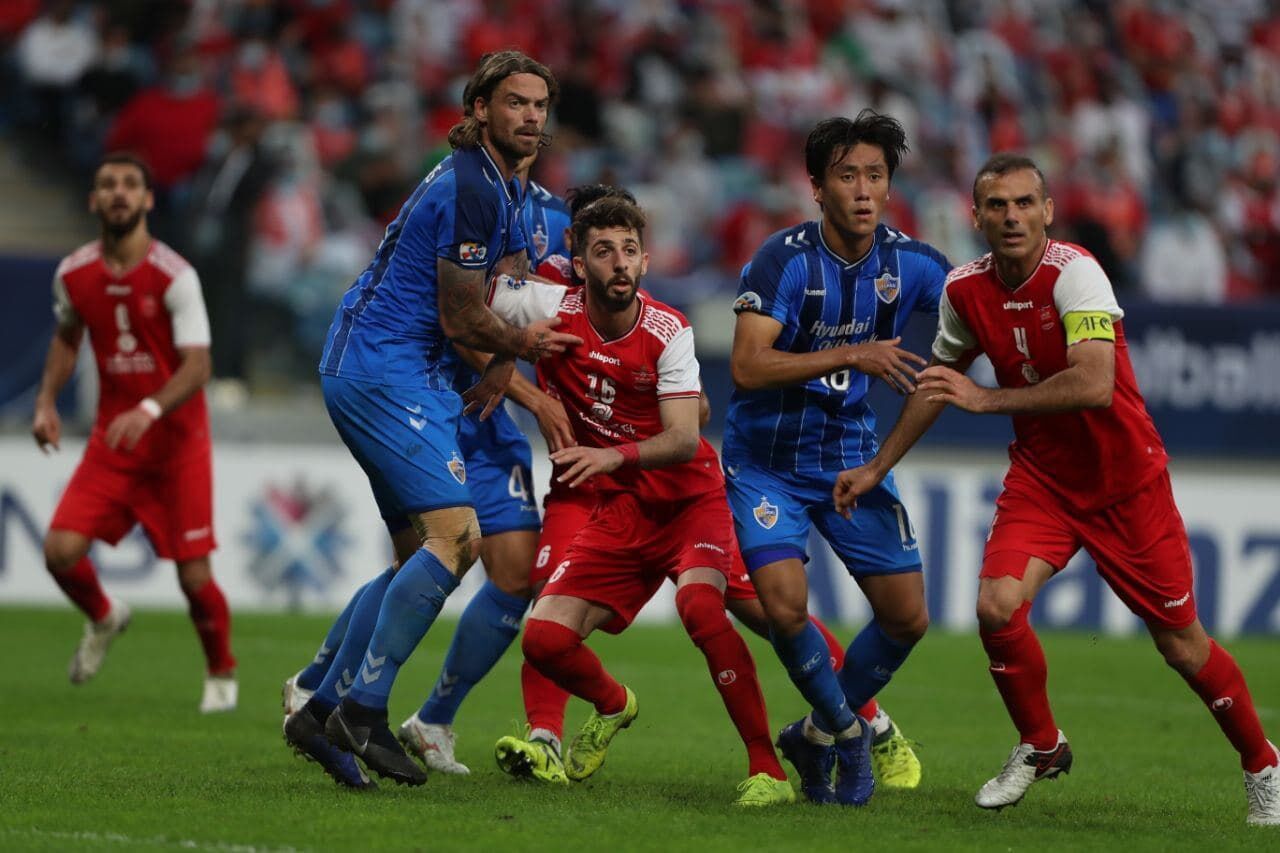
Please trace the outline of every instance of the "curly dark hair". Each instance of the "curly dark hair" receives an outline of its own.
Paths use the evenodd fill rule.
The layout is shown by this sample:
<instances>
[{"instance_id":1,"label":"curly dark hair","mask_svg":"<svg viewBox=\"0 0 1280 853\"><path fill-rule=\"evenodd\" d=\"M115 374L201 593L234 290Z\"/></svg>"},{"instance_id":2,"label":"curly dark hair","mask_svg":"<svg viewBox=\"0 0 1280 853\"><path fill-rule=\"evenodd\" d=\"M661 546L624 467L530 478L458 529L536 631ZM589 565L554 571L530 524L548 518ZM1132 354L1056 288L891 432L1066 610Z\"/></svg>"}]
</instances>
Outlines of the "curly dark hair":
<instances>
[{"instance_id":1,"label":"curly dark hair","mask_svg":"<svg viewBox=\"0 0 1280 853\"><path fill-rule=\"evenodd\" d=\"M573 251L575 255L581 254L587 248L587 235L590 229L624 228L634 230L643 246L643 231L647 223L646 217L638 205L619 195L606 195L582 207L573 218L571 228Z\"/></svg>"},{"instance_id":2,"label":"curly dark hair","mask_svg":"<svg viewBox=\"0 0 1280 853\"><path fill-rule=\"evenodd\" d=\"M577 186L569 189L564 196L570 211L571 218L575 217L585 207L603 198L610 197L620 198L634 205L638 203L635 197L628 189L614 185L597 183Z\"/></svg>"}]
</instances>

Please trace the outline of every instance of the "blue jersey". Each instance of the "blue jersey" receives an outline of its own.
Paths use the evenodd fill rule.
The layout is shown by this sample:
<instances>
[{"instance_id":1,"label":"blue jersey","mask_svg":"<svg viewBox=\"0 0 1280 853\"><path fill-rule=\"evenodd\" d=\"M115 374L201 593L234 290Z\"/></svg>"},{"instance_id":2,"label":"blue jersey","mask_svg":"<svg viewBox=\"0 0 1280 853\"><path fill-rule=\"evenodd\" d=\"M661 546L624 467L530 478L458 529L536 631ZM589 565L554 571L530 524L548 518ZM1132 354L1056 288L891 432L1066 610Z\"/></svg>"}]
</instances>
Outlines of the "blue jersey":
<instances>
[{"instance_id":1,"label":"blue jersey","mask_svg":"<svg viewBox=\"0 0 1280 853\"><path fill-rule=\"evenodd\" d=\"M531 271L535 271L542 262L552 255L560 255L566 258L570 255L564 235L572 220L568 205L541 185L531 181L528 188L527 199L522 212Z\"/></svg>"},{"instance_id":2,"label":"blue jersey","mask_svg":"<svg viewBox=\"0 0 1280 853\"><path fill-rule=\"evenodd\" d=\"M505 181L489 153L481 147L455 150L420 183L388 228L371 263L345 294L329 330L320 365L320 373L384 385L428 387L443 390L449 387L448 377L441 375L440 362L446 344L437 309L437 260L444 259L466 269L480 269L489 274L504 255L525 249L524 231L519 221L524 194L517 180Z\"/></svg>"},{"instance_id":3,"label":"blue jersey","mask_svg":"<svg viewBox=\"0 0 1280 853\"><path fill-rule=\"evenodd\" d=\"M950 263L937 250L884 225L876 227L872 249L861 260L850 264L824 245L819 222L811 221L771 235L743 270L734 312L750 311L774 318L783 326L773 348L790 353L805 353L899 336L912 310L936 314ZM852 370L845 370L789 387L749 391L734 389L727 413L723 455L726 465L741 460L779 471L814 472L836 471L862 464L876 452L875 417L866 400L870 377Z\"/></svg>"}]
</instances>

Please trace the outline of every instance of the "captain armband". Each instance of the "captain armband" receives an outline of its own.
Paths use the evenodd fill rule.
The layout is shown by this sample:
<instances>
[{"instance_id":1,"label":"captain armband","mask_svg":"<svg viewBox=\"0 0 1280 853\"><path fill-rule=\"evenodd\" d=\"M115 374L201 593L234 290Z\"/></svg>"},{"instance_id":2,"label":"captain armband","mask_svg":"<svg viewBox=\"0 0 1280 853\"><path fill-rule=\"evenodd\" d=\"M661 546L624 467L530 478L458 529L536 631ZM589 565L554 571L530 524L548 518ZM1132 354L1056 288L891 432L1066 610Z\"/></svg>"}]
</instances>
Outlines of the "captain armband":
<instances>
[{"instance_id":1,"label":"captain armband","mask_svg":"<svg viewBox=\"0 0 1280 853\"><path fill-rule=\"evenodd\" d=\"M1114 342L1116 338L1113 316L1105 311L1077 311L1066 313L1063 317L1067 347L1086 340L1101 340Z\"/></svg>"}]
</instances>

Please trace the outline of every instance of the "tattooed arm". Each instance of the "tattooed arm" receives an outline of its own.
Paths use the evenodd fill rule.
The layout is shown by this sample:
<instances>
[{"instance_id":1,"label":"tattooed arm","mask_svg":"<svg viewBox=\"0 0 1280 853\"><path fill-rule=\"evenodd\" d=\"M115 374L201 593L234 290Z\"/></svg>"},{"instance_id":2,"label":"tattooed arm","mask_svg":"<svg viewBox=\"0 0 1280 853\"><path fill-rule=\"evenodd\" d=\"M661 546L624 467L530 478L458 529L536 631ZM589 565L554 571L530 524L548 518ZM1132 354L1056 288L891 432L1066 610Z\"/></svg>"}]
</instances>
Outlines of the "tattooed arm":
<instances>
[{"instance_id":1,"label":"tattooed arm","mask_svg":"<svg viewBox=\"0 0 1280 853\"><path fill-rule=\"evenodd\" d=\"M535 321L526 327L514 326L502 319L486 306L486 271L462 268L444 259L437 259L438 287L438 305L442 329L451 340L473 349L508 358L517 357L532 361L552 353L563 352L566 346L581 343L580 338L552 331L559 318Z\"/></svg>"}]
</instances>

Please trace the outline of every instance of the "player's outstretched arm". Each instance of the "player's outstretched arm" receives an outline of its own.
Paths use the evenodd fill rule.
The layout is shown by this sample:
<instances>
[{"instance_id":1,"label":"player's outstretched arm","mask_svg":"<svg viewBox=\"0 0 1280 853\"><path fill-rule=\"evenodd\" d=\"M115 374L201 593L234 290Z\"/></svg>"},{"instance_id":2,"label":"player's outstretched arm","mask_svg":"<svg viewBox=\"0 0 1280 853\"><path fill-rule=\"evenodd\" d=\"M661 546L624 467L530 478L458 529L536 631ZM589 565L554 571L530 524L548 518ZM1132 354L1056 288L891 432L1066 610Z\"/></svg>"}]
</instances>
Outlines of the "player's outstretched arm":
<instances>
[{"instance_id":1,"label":"player's outstretched arm","mask_svg":"<svg viewBox=\"0 0 1280 853\"><path fill-rule=\"evenodd\" d=\"M534 361L546 355L561 352L568 346L581 343L581 338L553 331L559 318L532 321L527 327L514 326L495 314L486 304L487 285L484 271L463 268L443 259L437 259L438 305L442 329L452 341L477 350Z\"/></svg>"},{"instance_id":2,"label":"player's outstretched arm","mask_svg":"<svg viewBox=\"0 0 1280 853\"><path fill-rule=\"evenodd\" d=\"M1082 340L1067 350L1068 367L1041 382L1021 388L990 388L979 386L962 374L943 366L931 367L921 373L919 391L934 401L954 405L969 412L983 414L1038 414L1110 407L1114 388L1114 344L1105 340Z\"/></svg>"},{"instance_id":3,"label":"player's outstretched arm","mask_svg":"<svg viewBox=\"0 0 1280 853\"><path fill-rule=\"evenodd\" d=\"M946 404L930 398L923 390L923 385L909 396L896 422L873 459L863 466L842 471L837 477L833 492L833 499L836 509L849 518L858 498L878 486L888 474L914 445L934 424ZM973 357L968 357L961 363L954 364L946 368L958 373L968 369ZM923 376L936 366L941 366L942 362L935 356Z\"/></svg>"},{"instance_id":4,"label":"player's outstretched arm","mask_svg":"<svg viewBox=\"0 0 1280 853\"><path fill-rule=\"evenodd\" d=\"M50 446L55 450L59 449L61 425L56 406L57 396L74 372L79 347L83 333L83 326L78 323L59 324L55 331L48 350L40 384L35 403L32 432L37 444L43 452L47 453Z\"/></svg>"},{"instance_id":5,"label":"player's outstretched arm","mask_svg":"<svg viewBox=\"0 0 1280 853\"><path fill-rule=\"evenodd\" d=\"M598 448L581 446L565 448L550 455L553 464L566 468L557 480L575 487L596 474L609 473L625 465L634 465L647 469L663 467L692 460L698 451L700 436L698 423L699 413L699 398L690 396L659 400L659 405L663 431L643 441L606 448Z\"/></svg>"},{"instance_id":6,"label":"player's outstretched arm","mask_svg":"<svg viewBox=\"0 0 1280 853\"><path fill-rule=\"evenodd\" d=\"M804 353L790 353L775 349L773 345L783 328L783 324L772 317L749 311L738 313L731 356L731 370L735 385L744 390L756 390L789 386L850 369L882 379L901 393L910 393L914 388L916 368L927 364L924 358L900 347L901 338L863 343Z\"/></svg>"},{"instance_id":7,"label":"player's outstretched arm","mask_svg":"<svg viewBox=\"0 0 1280 853\"><path fill-rule=\"evenodd\" d=\"M149 427L166 413L178 407L207 382L211 375L211 356L208 346L187 346L179 348L180 362L178 368L164 385L155 393L141 401L134 407L116 416L107 427L104 439L109 448L122 447L126 450L132 450Z\"/></svg>"}]
</instances>

